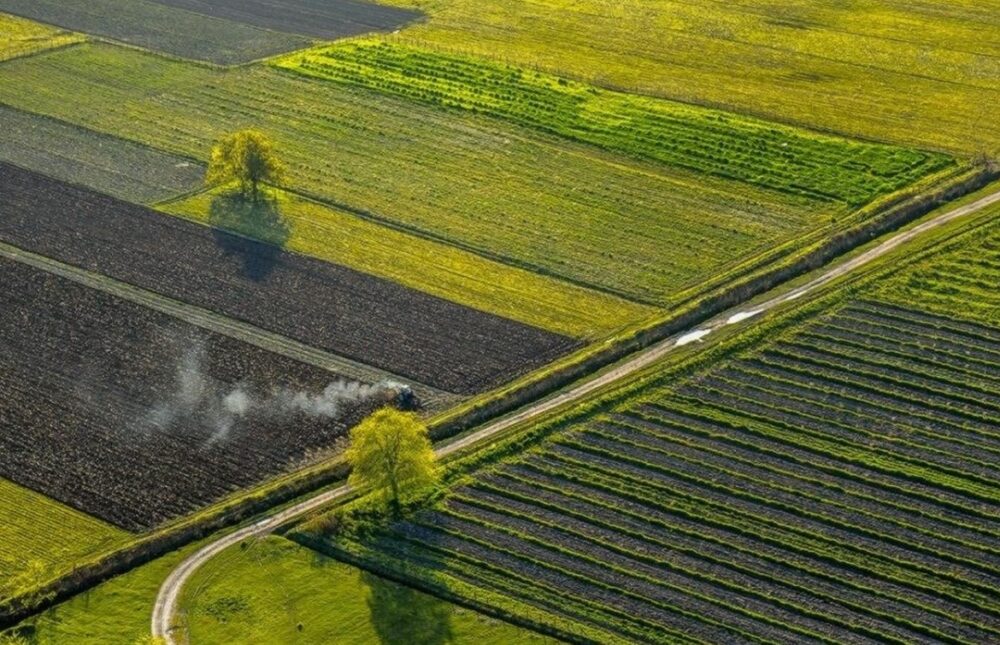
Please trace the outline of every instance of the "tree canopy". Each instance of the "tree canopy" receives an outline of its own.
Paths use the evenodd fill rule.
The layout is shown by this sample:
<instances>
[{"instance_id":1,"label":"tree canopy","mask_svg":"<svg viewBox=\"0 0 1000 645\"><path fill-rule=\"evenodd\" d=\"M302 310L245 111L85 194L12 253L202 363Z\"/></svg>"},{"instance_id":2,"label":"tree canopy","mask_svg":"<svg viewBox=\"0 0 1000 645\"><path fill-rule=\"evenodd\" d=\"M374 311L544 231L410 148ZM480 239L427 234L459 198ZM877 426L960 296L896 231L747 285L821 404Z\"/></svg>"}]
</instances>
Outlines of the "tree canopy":
<instances>
[{"instance_id":1,"label":"tree canopy","mask_svg":"<svg viewBox=\"0 0 1000 645\"><path fill-rule=\"evenodd\" d=\"M363 421L350 432L350 444L346 456L352 468L349 482L352 486L367 487L398 511L402 497L431 485L437 481L435 458L426 427L415 414L402 412L394 408L385 408L376 412Z\"/></svg>"},{"instance_id":2,"label":"tree canopy","mask_svg":"<svg viewBox=\"0 0 1000 645\"><path fill-rule=\"evenodd\" d=\"M247 129L224 136L213 147L206 177L206 181L211 185L216 185L237 182L240 192L244 197L256 199L260 194L261 183L280 184L284 177L284 166L277 157L272 144L265 134L257 130Z\"/></svg>"}]
</instances>

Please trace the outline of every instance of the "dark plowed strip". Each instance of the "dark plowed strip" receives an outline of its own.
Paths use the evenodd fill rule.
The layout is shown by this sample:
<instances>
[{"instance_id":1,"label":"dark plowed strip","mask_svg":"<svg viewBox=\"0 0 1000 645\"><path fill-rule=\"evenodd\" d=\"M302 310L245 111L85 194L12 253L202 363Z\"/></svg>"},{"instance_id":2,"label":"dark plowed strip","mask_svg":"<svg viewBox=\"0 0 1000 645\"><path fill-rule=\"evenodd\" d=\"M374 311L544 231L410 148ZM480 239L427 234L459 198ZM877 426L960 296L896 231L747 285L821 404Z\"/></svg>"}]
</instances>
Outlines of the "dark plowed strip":
<instances>
[{"instance_id":1,"label":"dark plowed strip","mask_svg":"<svg viewBox=\"0 0 1000 645\"><path fill-rule=\"evenodd\" d=\"M573 437L580 445L593 446L613 454L641 461L649 466L670 473L682 473L685 478L698 480L710 485L722 485L765 501L769 504L848 530L866 533L875 539L884 536L937 557L944 557L961 562L963 566L975 567L1000 579L997 568L1000 558L990 553L942 539L903 525L904 516L893 517L891 522L879 517L879 513L889 515L884 507L870 501L837 494L791 478L783 478L752 467L726 463L726 459L700 454L698 450L675 445L662 445L650 450L644 445L603 437L594 433L584 432Z\"/></svg>"},{"instance_id":2,"label":"dark plowed strip","mask_svg":"<svg viewBox=\"0 0 1000 645\"><path fill-rule=\"evenodd\" d=\"M713 379L705 379L695 388L685 388L683 395L698 401L711 403L723 410L735 410L747 415L778 423L790 427L810 430L825 435L827 441L841 442L851 447L870 445L873 451L899 456L915 464L934 465L965 476L974 473L988 479L992 476L993 468L960 457L954 446L939 441L923 440L923 444L936 445L936 450L925 449L903 440L906 434L894 435L891 425L882 436L862 431L867 427L878 427L873 420L845 408L828 406L828 401L818 395L819 403L802 400L797 393L791 394L772 381L759 380L767 386ZM989 493L988 497L991 501L995 497Z\"/></svg>"},{"instance_id":3,"label":"dark plowed strip","mask_svg":"<svg viewBox=\"0 0 1000 645\"><path fill-rule=\"evenodd\" d=\"M576 341L450 302L348 268L281 251L278 247L240 238L7 165L0 165L0 239L13 245L235 318L308 344L449 392L473 393L499 385L579 345Z\"/></svg>"},{"instance_id":4,"label":"dark plowed strip","mask_svg":"<svg viewBox=\"0 0 1000 645\"><path fill-rule=\"evenodd\" d=\"M862 301L847 307L844 311L862 312L870 316L896 319L923 325L932 329L946 331L973 339L988 339L997 345L1000 352L1000 330L986 325L978 324L974 322L938 315L930 312L917 310L879 301Z\"/></svg>"},{"instance_id":5,"label":"dark plowed strip","mask_svg":"<svg viewBox=\"0 0 1000 645\"><path fill-rule=\"evenodd\" d=\"M715 445L722 444L741 450L741 454L751 455L756 459L786 468L793 468L829 482L838 481L843 486L928 515L973 528L982 535L995 535L1000 532L1000 518L986 517L962 511L963 499L942 495L940 490L905 479L894 477L791 444L759 436L756 432L734 428L689 416L653 404L636 408L627 418L636 423L648 424L651 431L672 434L681 433Z\"/></svg>"},{"instance_id":6,"label":"dark plowed strip","mask_svg":"<svg viewBox=\"0 0 1000 645\"><path fill-rule=\"evenodd\" d=\"M546 513L568 513L578 520L585 518L641 537L652 544L670 546L751 572L763 579L784 582L822 595L862 611L869 609L883 616L897 616L959 638L981 640L989 637L984 630L956 622L955 616L1000 628L1000 620L924 594L917 590L832 565L822 559L804 556L791 549L775 547L763 541L749 538L737 531L723 529L662 508L641 505L629 499L522 467L513 467L500 474L483 476L472 488L476 496L483 490L493 497L506 496L519 512L529 513L527 500L538 500L546 505ZM905 602L921 603L913 607ZM554 521L557 515L546 515Z\"/></svg>"},{"instance_id":7,"label":"dark plowed strip","mask_svg":"<svg viewBox=\"0 0 1000 645\"><path fill-rule=\"evenodd\" d=\"M709 642L727 643L731 642L748 643L752 641L734 632L685 615L679 610L668 610L658 605L655 598L638 595L621 583L625 580L613 576L592 578L591 573L604 573L599 567L586 565L566 556L561 556L497 532L492 532L467 522L461 522L435 515L436 526L409 524L397 525L393 531L410 539L478 559L538 580L553 587L566 589L576 597L584 598L615 610L623 610L638 619L705 639ZM687 607L687 599L678 593L674 598L679 608ZM441 530L445 528L460 529L463 537Z\"/></svg>"},{"instance_id":8,"label":"dark plowed strip","mask_svg":"<svg viewBox=\"0 0 1000 645\"><path fill-rule=\"evenodd\" d=\"M918 589L917 593L966 606L974 612L981 612L1000 620L1000 611L995 606L993 591L975 590L963 582L944 578L918 563L903 563L896 555L884 556L843 541L837 536L818 532L803 524L793 524L782 518L777 519L710 499L674 486L612 470L613 466L590 459L583 461L566 453L558 455L549 453L545 456L532 456L515 470L530 478L538 476L559 482L567 478L587 490L597 490L614 498L624 498L635 504L636 508L662 512L709 525L725 534L735 532L754 542L760 541L783 552L789 550L800 556L825 561L837 569L846 569L848 577L871 575L888 583ZM588 465L587 470L580 470L581 465Z\"/></svg>"},{"instance_id":9,"label":"dark plowed strip","mask_svg":"<svg viewBox=\"0 0 1000 645\"><path fill-rule=\"evenodd\" d=\"M992 551L996 548L995 534L988 531L974 531L957 524L939 520L942 516L939 507L923 504L880 488L859 483L853 480L828 474L814 467L804 466L762 453L705 438L696 437L640 419L622 415L614 417L614 422L594 426L595 433L605 433L640 446L648 446L655 450L674 451L752 476L756 479L802 490L849 507L859 504L877 516L916 526L934 535L953 537L965 544Z\"/></svg>"},{"instance_id":10,"label":"dark plowed strip","mask_svg":"<svg viewBox=\"0 0 1000 645\"><path fill-rule=\"evenodd\" d=\"M282 0L278 3L271 0L153 0L162 4L268 29L316 37L326 40L333 40L374 31L392 31L420 17L419 12L355 0Z\"/></svg>"},{"instance_id":11,"label":"dark plowed strip","mask_svg":"<svg viewBox=\"0 0 1000 645\"><path fill-rule=\"evenodd\" d=\"M882 537L871 536L810 514L801 514L774 504L769 499L755 497L738 490L728 489L682 473L668 473L639 465L631 460L642 458L641 454L628 454L627 450L610 453L596 448L588 449L581 445L559 445L552 448L551 453L557 456L564 455L577 461L589 461L621 472L642 481L649 481L668 488L675 488L694 497L700 497L747 514L758 514L771 520L804 527L810 531L884 556L916 564L937 572L947 571L960 580L994 590L1000 582L997 577L973 567L965 566L926 552L904 547Z\"/></svg>"},{"instance_id":12,"label":"dark plowed strip","mask_svg":"<svg viewBox=\"0 0 1000 645\"><path fill-rule=\"evenodd\" d=\"M608 528L556 511L505 497L501 494L475 489L448 504L463 514L480 517L489 522L503 523L525 533L531 525L530 535L562 543L566 539L558 529L591 545L603 546L627 557L639 558L657 568L682 570L693 586L703 579L707 582L704 593L735 606L746 608L758 607L763 614L808 629L822 628L823 622L829 621L867 633L875 632L909 641L919 638L917 633L830 602L829 598L815 595L816 589L797 588L775 583L775 578L755 574L749 575L744 567L737 568L701 557L704 543L687 544L687 552L676 549L668 541L635 537L620 529L621 525ZM782 603L780 609L774 609L760 603L769 599ZM817 606L824 606L822 619L814 613ZM601 512L601 522L610 520ZM539 492L542 498L552 499L543 492Z\"/></svg>"},{"instance_id":13,"label":"dark plowed strip","mask_svg":"<svg viewBox=\"0 0 1000 645\"><path fill-rule=\"evenodd\" d=\"M809 327L803 333L803 337L819 336L825 339L832 339L839 343L847 343L854 347L876 351L933 366L945 366L964 374L969 374L982 381L992 384L1000 384L1000 369L993 360L978 359L962 354L951 353L940 349L915 345L912 336L908 340L880 335L874 329L864 332L851 328L846 328L830 323Z\"/></svg>"}]
</instances>

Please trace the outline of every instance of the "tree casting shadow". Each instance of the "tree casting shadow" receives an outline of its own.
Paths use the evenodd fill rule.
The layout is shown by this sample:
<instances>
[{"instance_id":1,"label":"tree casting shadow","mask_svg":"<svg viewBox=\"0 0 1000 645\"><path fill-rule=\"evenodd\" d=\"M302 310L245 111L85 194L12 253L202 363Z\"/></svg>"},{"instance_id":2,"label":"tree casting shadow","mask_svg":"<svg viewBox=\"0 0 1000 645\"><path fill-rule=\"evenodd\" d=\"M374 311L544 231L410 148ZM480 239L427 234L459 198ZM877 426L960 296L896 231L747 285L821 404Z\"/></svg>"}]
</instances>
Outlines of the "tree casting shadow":
<instances>
[{"instance_id":1,"label":"tree casting shadow","mask_svg":"<svg viewBox=\"0 0 1000 645\"><path fill-rule=\"evenodd\" d=\"M382 644L387 645L442 645L453 641L451 621L452 605L438 598L382 578L364 570L361 575L362 582L369 588L368 601L372 624Z\"/></svg>"},{"instance_id":2,"label":"tree casting shadow","mask_svg":"<svg viewBox=\"0 0 1000 645\"><path fill-rule=\"evenodd\" d=\"M237 192L227 192L215 196L210 204L209 219L217 245L228 255L236 256L242 261L243 275L256 282L264 280L278 263L291 233L291 226L282 214L277 199L263 194L254 199L248 198Z\"/></svg>"}]
</instances>

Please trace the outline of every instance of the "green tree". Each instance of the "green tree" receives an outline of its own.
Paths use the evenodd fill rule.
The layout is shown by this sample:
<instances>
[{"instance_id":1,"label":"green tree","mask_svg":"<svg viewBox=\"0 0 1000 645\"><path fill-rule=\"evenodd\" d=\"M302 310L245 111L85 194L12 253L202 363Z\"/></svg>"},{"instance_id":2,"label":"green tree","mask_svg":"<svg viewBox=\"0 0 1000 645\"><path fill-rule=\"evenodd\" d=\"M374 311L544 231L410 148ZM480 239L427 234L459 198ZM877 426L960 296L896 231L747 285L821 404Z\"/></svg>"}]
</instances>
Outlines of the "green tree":
<instances>
[{"instance_id":1,"label":"green tree","mask_svg":"<svg viewBox=\"0 0 1000 645\"><path fill-rule=\"evenodd\" d=\"M213 147L205 181L210 185L217 185L237 182L240 192L245 198L256 199L260 196L261 183L280 184L284 177L284 167L276 155L272 144L266 135L256 130L247 129L224 136Z\"/></svg>"},{"instance_id":2,"label":"green tree","mask_svg":"<svg viewBox=\"0 0 1000 645\"><path fill-rule=\"evenodd\" d=\"M437 482L435 458L426 427L415 414L402 412L389 406L376 412L363 421L350 432L350 443L346 455L352 470L349 481L352 486L372 488L376 495L387 501L395 512L399 511L401 498Z\"/></svg>"}]
</instances>

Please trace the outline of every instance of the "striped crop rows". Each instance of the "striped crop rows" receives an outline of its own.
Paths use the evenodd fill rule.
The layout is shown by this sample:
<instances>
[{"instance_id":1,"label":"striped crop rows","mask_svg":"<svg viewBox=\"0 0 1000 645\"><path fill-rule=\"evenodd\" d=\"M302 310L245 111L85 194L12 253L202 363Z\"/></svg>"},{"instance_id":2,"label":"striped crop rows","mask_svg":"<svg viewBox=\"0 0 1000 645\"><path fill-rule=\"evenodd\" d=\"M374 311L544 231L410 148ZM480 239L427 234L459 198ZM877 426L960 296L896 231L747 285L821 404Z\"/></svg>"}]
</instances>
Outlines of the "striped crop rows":
<instances>
[{"instance_id":1,"label":"striped crop rows","mask_svg":"<svg viewBox=\"0 0 1000 645\"><path fill-rule=\"evenodd\" d=\"M560 616L583 638L593 628L633 642L982 642L1000 641L1000 427L1000 330L870 301L856 301L753 353L558 434L541 449L480 474L437 507L398 524L370 543L344 543L342 549L474 598L509 597L507 609L525 605Z\"/></svg>"},{"instance_id":2,"label":"striped crop rows","mask_svg":"<svg viewBox=\"0 0 1000 645\"><path fill-rule=\"evenodd\" d=\"M470 110L639 157L648 158L674 166L758 185L793 195L857 206L907 185L923 175L950 164L945 156L889 146L847 141L722 112L602 90L595 87L511 66L369 39L291 55L275 64L314 77L368 88L428 104Z\"/></svg>"}]
</instances>

